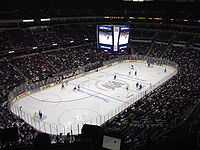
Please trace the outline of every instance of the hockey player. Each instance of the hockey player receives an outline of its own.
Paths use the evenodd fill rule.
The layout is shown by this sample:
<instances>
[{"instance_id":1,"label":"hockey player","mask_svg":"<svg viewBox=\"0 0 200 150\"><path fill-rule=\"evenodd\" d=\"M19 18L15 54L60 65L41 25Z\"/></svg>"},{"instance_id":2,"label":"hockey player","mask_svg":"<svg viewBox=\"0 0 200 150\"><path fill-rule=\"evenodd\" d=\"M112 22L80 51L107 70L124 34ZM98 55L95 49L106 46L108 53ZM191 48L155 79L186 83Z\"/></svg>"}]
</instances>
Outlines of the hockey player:
<instances>
[{"instance_id":1,"label":"hockey player","mask_svg":"<svg viewBox=\"0 0 200 150\"><path fill-rule=\"evenodd\" d=\"M142 85L140 83L139 88L140 89L142 89Z\"/></svg>"},{"instance_id":2,"label":"hockey player","mask_svg":"<svg viewBox=\"0 0 200 150\"><path fill-rule=\"evenodd\" d=\"M131 65L131 69L134 69L134 65L132 63Z\"/></svg>"},{"instance_id":3,"label":"hockey player","mask_svg":"<svg viewBox=\"0 0 200 150\"><path fill-rule=\"evenodd\" d=\"M126 89L128 92L129 89L127 85Z\"/></svg>"},{"instance_id":4,"label":"hockey player","mask_svg":"<svg viewBox=\"0 0 200 150\"><path fill-rule=\"evenodd\" d=\"M114 81L116 79L116 75L114 75Z\"/></svg>"},{"instance_id":5,"label":"hockey player","mask_svg":"<svg viewBox=\"0 0 200 150\"><path fill-rule=\"evenodd\" d=\"M41 111L39 109L39 115L40 121L42 119L43 115Z\"/></svg>"},{"instance_id":6,"label":"hockey player","mask_svg":"<svg viewBox=\"0 0 200 150\"><path fill-rule=\"evenodd\" d=\"M131 75L131 71L129 71L129 75Z\"/></svg>"},{"instance_id":7,"label":"hockey player","mask_svg":"<svg viewBox=\"0 0 200 150\"><path fill-rule=\"evenodd\" d=\"M139 85L139 84L137 81L136 86L137 89Z\"/></svg>"},{"instance_id":8,"label":"hockey player","mask_svg":"<svg viewBox=\"0 0 200 150\"><path fill-rule=\"evenodd\" d=\"M76 86L72 89L75 91L76 90Z\"/></svg>"},{"instance_id":9,"label":"hockey player","mask_svg":"<svg viewBox=\"0 0 200 150\"><path fill-rule=\"evenodd\" d=\"M135 71L135 76L137 76L137 71Z\"/></svg>"},{"instance_id":10,"label":"hockey player","mask_svg":"<svg viewBox=\"0 0 200 150\"><path fill-rule=\"evenodd\" d=\"M166 72L166 68L165 67L164 72Z\"/></svg>"},{"instance_id":11,"label":"hockey player","mask_svg":"<svg viewBox=\"0 0 200 150\"><path fill-rule=\"evenodd\" d=\"M20 111L22 111L22 106L18 107L20 108Z\"/></svg>"},{"instance_id":12,"label":"hockey player","mask_svg":"<svg viewBox=\"0 0 200 150\"><path fill-rule=\"evenodd\" d=\"M64 88L64 84L63 82L61 88L63 89Z\"/></svg>"}]
</instances>

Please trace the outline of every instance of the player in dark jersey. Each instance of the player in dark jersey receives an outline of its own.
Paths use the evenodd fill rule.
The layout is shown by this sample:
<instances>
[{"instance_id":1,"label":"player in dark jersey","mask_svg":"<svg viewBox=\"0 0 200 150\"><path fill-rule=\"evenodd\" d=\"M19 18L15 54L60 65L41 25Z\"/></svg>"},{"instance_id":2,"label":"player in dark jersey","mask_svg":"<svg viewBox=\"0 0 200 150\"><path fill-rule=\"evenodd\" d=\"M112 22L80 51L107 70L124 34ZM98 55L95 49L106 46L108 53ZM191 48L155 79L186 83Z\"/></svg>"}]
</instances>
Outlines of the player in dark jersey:
<instances>
[{"instance_id":1,"label":"player in dark jersey","mask_svg":"<svg viewBox=\"0 0 200 150\"><path fill-rule=\"evenodd\" d=\"M116 75L114 75L114 81L116 79Z\"/></svg>"}]
</instances>

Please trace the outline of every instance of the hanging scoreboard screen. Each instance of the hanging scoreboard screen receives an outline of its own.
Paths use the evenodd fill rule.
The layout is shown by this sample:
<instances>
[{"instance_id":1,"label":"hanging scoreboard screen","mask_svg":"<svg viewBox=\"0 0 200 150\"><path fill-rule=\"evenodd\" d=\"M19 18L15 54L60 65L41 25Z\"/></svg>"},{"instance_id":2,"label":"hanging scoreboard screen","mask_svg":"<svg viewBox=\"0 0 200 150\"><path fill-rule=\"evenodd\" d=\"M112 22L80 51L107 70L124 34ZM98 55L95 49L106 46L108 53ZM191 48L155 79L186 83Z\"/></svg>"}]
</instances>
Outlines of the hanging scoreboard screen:
<instances>
[{"instance_id":1,"label":"hanging scoreboard screen","mask_svg":"<svg viewBox=\"0 0 200 150\"><path fill-rule=\"evenodd\" d=\"M120 53L124 53L127 51L129 38L129 31L130 31L128 26L124 25L97 25L97 48L102 50L106 52L112 53L116 53L116 54Z\"/></svg>"},{"instance_id":2,"label":"hanging scoreboard screen","mask_svg":"<svg viewBox=\"0 0 200 150\"><path fill-rule=\"evenodd\" d=\"M128 27L121 27L120 29L119 44L119 49L121 50L122 49L126 49L128 45L129 37L129 31L130 31Z\"/></svg>"},{"instance_id":3,"label":"hanging scoreboard screen","mask_svg":"<svg viewBox=\"0 0 200 150\"><path fill-rule=\"evenodd\" d=\"M103 49L106 51L110 51L112 50L113 40L113 34L112 36L113 32L113 28L112 26L108 26L104 25L106 26L97 26L97 35L98 33L97 37L98 43L97 41L98 45L98 48Z\"/></svg>"}]
</instances>

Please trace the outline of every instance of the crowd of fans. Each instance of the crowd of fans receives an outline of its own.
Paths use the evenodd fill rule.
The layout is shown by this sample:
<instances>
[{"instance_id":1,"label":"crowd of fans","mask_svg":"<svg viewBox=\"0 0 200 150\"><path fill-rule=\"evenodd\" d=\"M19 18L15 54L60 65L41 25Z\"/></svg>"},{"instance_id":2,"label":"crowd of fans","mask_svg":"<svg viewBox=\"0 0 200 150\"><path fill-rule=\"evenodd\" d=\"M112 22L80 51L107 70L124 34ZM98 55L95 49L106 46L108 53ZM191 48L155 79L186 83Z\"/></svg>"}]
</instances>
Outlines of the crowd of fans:
<instances>
[{"instance_id":1,"label":"crowd of fans","mask_svg":"<svg viewBox=\"0 0 200 150\"><path fill-rule=\"evenodd\" d=\"M76 24L72 26L68 25L64 25L47 27L48 26L33 27L21 29L22 28L9 31L1 31L0 34L0 48L1 48L0 52L0 56L7 56L8 52L10 51L14 51L16 56L16 54L21 52L23 54L32 53L38 51L67 47L77 45L86 44L94 40L96 36L96 34L89 34L91 33L95 33L95 28L85 25L76 25Z\"/></svg>"},{"instance_id":2,"label":"crowd of fans","mask_svg":"<svg viewBox=\"0 0 200 150\"><path fill-rule=\"evenodd\" d=\"M145 32L140 31L136 39L150 39L163 37L162 38L164 42L170 42L169 44L156 43L134 42L132 44L136 54L141 54L145 55L149 52L149 56L162 57L174 61L178 64L178 74L169 80L153 92L147 95L133 104L115 117L102 125L105 130L106 134L118 137L122 139L122 148L126 150L143 145L150 140L154 141L161 135L178 124L185 119L189 111L198 103L200 75L199 76L200 64L200 52L187 46L187 41L185 42L183 47L175 46L168 40L169 37L173 37L172 33L162 33L160 30L158 33L151 31L149 32L145 30ZM21 49L31 48L35 46L51 49L52 43L63 44L66 46L52 51L42 51L18 57L5 57L0 60L0 97L2 104L0 114L0 129L18 126L20 138L15 144L32 144L34 139L38 132L19 118L12 114L3 102L6 102L8 94L13 88L25 82L36 82L42 80L46 80L50 77L53 77L57 74L64 71L77 69L78 67L97 62L102 62L113 57L112 55L97 51L94 44L81 45L83 39L85 38L94 39L93 33L90 34L90 30L86 30L87 33L81 31L86 29L83 26L78 32L76 28L72 30L65 27L60 28L56 27L49 28L32 31L30 30L9 31L2 32L0 38L0 45L2 50L13 48L14 50ZM66 47L71 45L65 44L76 39L77 43L71 47ZM55 141L64 143L61 137L57 137ZM0 141L0 146L5 148L5 144ZM182 35L179 41L181 41L186 38ZM151 46L152 50L148 51Z\"/></svg>"},{"instance_id":3,"label":"crowd of fans","mask_svg":"<svg viewBox=\"0 0 200 150\"><path fill-rule=\"evenodd\" d=\"M1 118L0 123L1 136L0 145L0 149L8 149L8 147L18 146L22 144L27 144L25 145L33 144L33 142L38 133L33 127L29 125L23 120L18 117L14 115L13 114L12 112L8 110L7 106L5 105L6 106L1 106L0 117ZM4 138L6 137L1 137L3 136L2 132L4 129L8 129L11 128L16 128L18 129L17 136L16 140L12 141L13 140L8 141ZM10 133L14 135L16 133ZM6 135L9 136L13 136L11 135Z\"/></svg>"},{"instance_id":4,"label":"crowd of fans","mask_svg":"<svg viewBox=\"0 0 200 150\"><path fill-rule=\"evenodd\" d=\"M0 94L0 98L2 102L8 95L9 91L13 89L13 87L17 86L24 82L25 80L12 64L9 63L9 59L8 61L5 57L4 59L1 59L0 64L0 92L1 90Z\"/></svg>"},{"instance_id":5,"label":"crowd of fans","mask_svg":"<svg viewBox=\"0 0 200 150\"><path fill-rule=\"evenodd\" d=\"M200 54L200 51L193 49L187 47L187 45L183 47L171 46L166 48L165 45L159 46L154 45L155 50L151 51L150 56L162 56L162 57L176 62L179 66L178 70L178 74L165 83L160 87L153 92L147 95L119 114L113 119L104 124L105 129L107 129L107 134L111 135L115 135L123 140L123 149L136 149L142 145L146 144L150 142L154 142L164 133L178 124L185 119L186 119L188 114L196 104L198 104L200 95L198 91L200 87L198 83L200 80L200 75L198 71L200 68L200 62L199 58ZM161 50L163 54L159 54ZM159 50L156 48L163 48Z\"/></svg>"},{"instance_id":6,"label":"crowd of fans","mask_svg":"<svg viewBox=\"0 0 200 150\"><path fill-rule=\"evenodd\" d=\"M98 61L102 61L107 59L110 57L109 56L103 53L94 50L96 46L92 45L88 45L90 46L84 46L72 48L67 48L57 51L41 53L37 53L33 55L26 56L22 58L14 59L11 60L11 63L16 65L15 66L27 77L28 77L29 81L34 82L48 79L48 77L53 77L57 74L61 72L63 72L67 70L73 70L86 65L90 63L94 63Z\"/></svg>"},{"instance_id":7,"label":"crowd of fans","mask_svg":"<svg viewBox=\"0 0 200 150\"><path fill-rule=\"evenodd\" d=\"M160 33L159 31L157 35L156 33L155 39L156 41L161 42L167 42L167 43L171 41L174 35L174 33L173 32L169 32L161 31Z\"/></svg>"},{"instance_id":8,"label":"crowd of fans","mask_svg":"<svg viewBox=\"0 0 200 150\"><path fill-rule=\"evenodd\" d=\"M132 51L133 54L140 55L145 55L148 51L151 45L151 42L147 42L139 41L141 42L132 41L134 42L130 42L131 47Z\"/></svg>"},{"instance_id":9,"label":"crowd of fans","mask_svg":"<svg viewBox=\"0 0 200 150\"><path fill-rule=\"evenodd\" d=\"M1 88L0 97L2 106L1 107L1 119L0 123L1 125L0 129L15 127L19 129L19 135L18 141L14 142L5 143L0 139L0 148L5 148L5 146L13 145L28 144L33 144L34 140L39 132L26 123L21 119L14 115L7 107L7 98L9 93L14 87L18 86L23 83L34 83L42 80L46 80L50 77L54 77L58 74L66 71L70 73L82 66L88 65L90 67L88 68L84 68L89 70L95 68L89 68L92 67L97 68L104 60L109 60L112 56L107 54L103 52L97 51L95 43L87 43L86 45L82 45L81 38L89 36L83 35L85 36L80 36L84 33L81 32L75 36L79 38L76 45L71 45L67 47L62 47L58 49L48 51L48 49L45 51L37 52L26 55L11 57L3 57L0 62L0 75L1 73L0 90ZM11 45L17 50L24 48L29 48L30 45L33 46L34 44L31 45L31 40L38 38L37 39L37 44L42 43L46 43L48 47L47 43L51 43L52 37L46 38L46 36L57 36L50 31L45 33L41 32L34 34L39 36L35 37L31 37L29 38L27 33L21 35L27 36L27 42L22 40L19 44L19 37L20 38L18 30L9 34L13 36L12 37L9 43L18 43ZM69 141L75 141L67 137L69 136L62 137L62 135L57 136L51 136L52 142L61 143L69 143ZM67 37L64 39L73 40L69 38L73 37L68 35L76 32L71 31L62 35ZM100 62L95 66L90 66L90 64L97 63L95 62ZM58 40L55 42L59 43ZM61 31L59 32L65 32ZM42 45L45 46L45 44ZM60 29L61 30L65 29Z\"/></svg>"},{"instance_id":10,"label":"crowd of fans","mask_svg":"<svg viewBox=\"0 0 200 150\"><path fill-rule=\"evenodd\" d=\"M148 40L152 40L156 34L156 32L152 30L153 31L146 29L147 30L143 29L136 29L134 28L130 34L131 37L134 37L134 39L138 39L142 40L140 39Z\"/></svg>"},{"instance_id":11,"label":"crowd of fans","mask_svg":"<svg viewBox=\"0 0 200 150\"><path fill-rule=\"evenodd\" d=\"M163 50L167 49L168 48L168 44L156 42L155 42L152 44L151 51L153 51L155 52L151 52L149 55L149 56L159 58L161 58L163 54Z\"/></svg>"}]
</instances>

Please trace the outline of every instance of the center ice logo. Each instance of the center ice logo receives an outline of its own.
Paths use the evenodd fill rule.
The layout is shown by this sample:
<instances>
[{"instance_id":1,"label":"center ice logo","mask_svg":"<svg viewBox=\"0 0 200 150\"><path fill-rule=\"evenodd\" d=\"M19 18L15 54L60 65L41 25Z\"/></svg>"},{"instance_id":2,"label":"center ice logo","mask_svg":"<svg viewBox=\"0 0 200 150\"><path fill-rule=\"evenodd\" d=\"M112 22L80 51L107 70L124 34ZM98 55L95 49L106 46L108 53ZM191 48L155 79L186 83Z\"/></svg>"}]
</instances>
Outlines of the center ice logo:
<instances>
[{"instance_id":1,"label":"center ice logo","mask_svg":"<svg viewBox=\"0 0 200 150\"><path fill-rule=\"evenodd\" d=\"M119 88L125 85L125 84L120 82L114 81L108 81L102 84L102 86L106 88L114 90L115 88Z\"/></svg>"}]
</instances>

